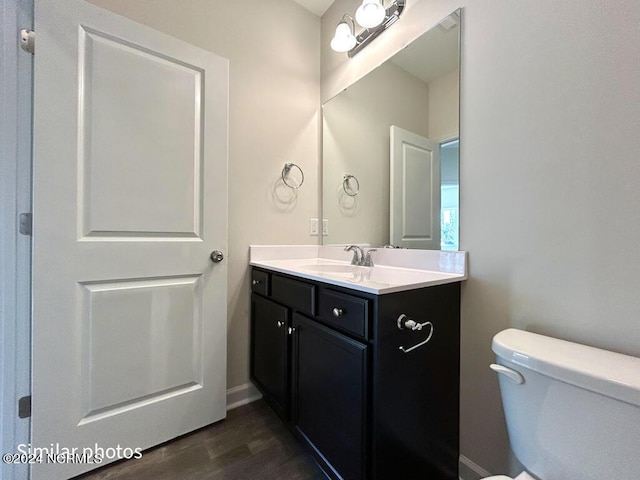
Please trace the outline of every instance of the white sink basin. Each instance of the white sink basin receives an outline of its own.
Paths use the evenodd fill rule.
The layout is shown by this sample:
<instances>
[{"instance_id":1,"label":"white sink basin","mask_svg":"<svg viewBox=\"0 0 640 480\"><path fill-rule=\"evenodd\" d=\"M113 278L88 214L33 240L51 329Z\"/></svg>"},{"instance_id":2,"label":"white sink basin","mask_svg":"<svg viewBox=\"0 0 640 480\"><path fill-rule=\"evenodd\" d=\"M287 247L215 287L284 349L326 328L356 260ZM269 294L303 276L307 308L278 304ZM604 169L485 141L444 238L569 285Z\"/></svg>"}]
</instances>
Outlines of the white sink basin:
<instances>
[{"instance_id":1,"label":"white sink basin","mask_svg":"<svg viewBox=\"0 0 640 480\"><path fill-rule=\"evenodd\" d=\"M419 282L424 279L425 272L421 271L405 269L399 269L381 266L369 267L346 264L320 263L306 264L298 265L300 271L307 272L312 275L316 275L326 278L332 278L346 281L350 283L367 283L378 286L385 286L398 284ZM451 277L451 273L429 272L429 276L434 279L445 279Z\"/></svg>"},{"instance_id":2,"label":"white sink basin","mask_svg":"<svg viewBox=\"0 0 640 480\"><path fill-rule=\"evenodd\" d=\"M366 267L354 265L323 264L311 264L307 265L301 265L299 268L312 272L321 273L336 273L338 274L343 273L347 274L356 273L365 273L369 271L371 267Z\"/></svg>"}]
</instances>

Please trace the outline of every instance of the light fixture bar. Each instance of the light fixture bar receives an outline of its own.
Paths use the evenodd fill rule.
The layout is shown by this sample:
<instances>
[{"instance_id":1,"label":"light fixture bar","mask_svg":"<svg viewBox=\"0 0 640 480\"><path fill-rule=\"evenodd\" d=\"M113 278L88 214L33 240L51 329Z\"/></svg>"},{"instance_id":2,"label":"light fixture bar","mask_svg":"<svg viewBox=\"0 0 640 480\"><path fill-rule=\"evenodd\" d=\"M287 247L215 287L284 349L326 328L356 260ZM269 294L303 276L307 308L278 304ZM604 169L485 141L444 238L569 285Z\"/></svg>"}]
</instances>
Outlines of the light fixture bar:
<instances>
[{"instance_id":1,"label":"light fixture bar","mask_svg":"<svg viewBox=\"0 0 640 480\"><path fill-rule=\"evenodd\" d=\"M355 47L347 52L349 58L352 58L388 28L394 24L399 18L403 11L406 4L406 0L394 0L393 2L386 10L385 18L379 26L371 28L365 29L356 36L357 43Z\"/></svg>"}]
</instances>

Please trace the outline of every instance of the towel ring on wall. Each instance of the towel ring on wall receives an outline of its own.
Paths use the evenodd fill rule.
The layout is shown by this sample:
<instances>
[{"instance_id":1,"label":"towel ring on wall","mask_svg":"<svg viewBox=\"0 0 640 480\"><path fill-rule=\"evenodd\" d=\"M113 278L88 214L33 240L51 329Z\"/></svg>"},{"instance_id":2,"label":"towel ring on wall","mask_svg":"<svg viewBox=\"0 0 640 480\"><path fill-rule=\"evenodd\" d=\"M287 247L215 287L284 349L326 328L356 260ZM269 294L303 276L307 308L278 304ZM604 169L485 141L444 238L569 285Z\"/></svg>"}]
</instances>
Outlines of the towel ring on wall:
<instances>
[{"instance_id":1,"label":"towel ring on wall","mask_svg":"<svg viewBox=\"0 0 640 480\"><path fill-rule=\"evenodd\" d=\"M285 185L292 189L296 190L301 187L304 182L304 174L301 168L297 164L293 163L285 163L282 172L281 176L283 181ZM287 178L290 172L294 167L300 171L301 179L300 183L298 185L292 184L287 181Z\"/></svg>"},{"instance_id":2,"label":"towel ring on wall","mask_svg":"<svg viewBox=\"0 0 640 480\"><path fill-rule=\"evenodd\" d=\"M354 175L348 174L344 174L343 181L343 188L346 194L352 197L358 196L360 186L358 179ZM351 180L355 181L355 190L351 184Z\"/></svg>"}]
</instances>

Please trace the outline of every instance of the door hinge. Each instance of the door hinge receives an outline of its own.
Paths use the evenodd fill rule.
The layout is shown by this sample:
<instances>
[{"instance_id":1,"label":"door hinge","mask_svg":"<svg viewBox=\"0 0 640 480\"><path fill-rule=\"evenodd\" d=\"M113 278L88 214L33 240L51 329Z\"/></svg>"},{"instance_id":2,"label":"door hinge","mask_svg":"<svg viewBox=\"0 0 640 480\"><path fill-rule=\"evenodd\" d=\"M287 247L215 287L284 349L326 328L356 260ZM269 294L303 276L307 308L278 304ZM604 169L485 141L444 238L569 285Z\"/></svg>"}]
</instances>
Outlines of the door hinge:
<instances>
[{"instance_id":1,"label":"door hinge","mask_svg":"<svg viewBox=\"0 0 640 480\"><path fill-rule=\"evenodd\" d=\"M35 51L35 32L31 30L27 29L20 29L20 45L23 50L34 55Z\"/></svg>"},{"instance_id":2,"label":"door hinge","mask_svg":"<svg viewBox=\"0 0 640 480\"><path fill-rule=\"evenodd\" d=\"M23 213L19 215L19 230L20 234L30 236L32 233L32 213Z\"/></svg>"},{"instance_id":3,"label":"door hinge","mask_svg":"<svg viewBox=\"0 0 640 480\"><path fill-rule=\"evenodd\" d=\"M31 395L25 396L20 398L18 402L18 414L19 418L27 418L31 417Z\"/></svg>"}]
</instances>

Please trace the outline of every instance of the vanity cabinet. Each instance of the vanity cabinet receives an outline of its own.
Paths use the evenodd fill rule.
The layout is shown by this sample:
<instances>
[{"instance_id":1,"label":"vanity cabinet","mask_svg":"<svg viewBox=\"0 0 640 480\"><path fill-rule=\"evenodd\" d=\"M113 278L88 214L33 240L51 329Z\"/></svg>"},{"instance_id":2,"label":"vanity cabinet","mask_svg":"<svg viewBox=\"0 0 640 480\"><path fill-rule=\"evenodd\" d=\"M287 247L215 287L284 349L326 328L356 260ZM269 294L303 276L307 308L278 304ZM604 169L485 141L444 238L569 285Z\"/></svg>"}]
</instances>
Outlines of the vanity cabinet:
<instances>
[{"instance_id":1,"label":"vanity cabinet","mask_svg":"<svg viewBox=\"0 0 640 480\"><path fill-rule=\"evenodd\" d=\"M301 442L306 445L327 476L334 479L363 480L415 479L458 480L459 378L459 325L460 283L453 283L378 295L253 267L252 272L252 288L251 377L266 399Z\"/></svg>"},{"instance_id":2,"label":"vanity cabinet","mask_svg":"<svg viewBox=\"0 0 640 480\"><path fill-rule=\"evenodd\" d=\"M272 407L282 418L286 419L289 409L289 340L288 333L290 313L288 309L255 293L252 297L252 316L251 338L252 352L250 369L253 381L264 394Z\"/></svg>"}]
</instances>

